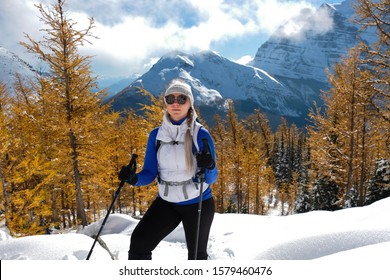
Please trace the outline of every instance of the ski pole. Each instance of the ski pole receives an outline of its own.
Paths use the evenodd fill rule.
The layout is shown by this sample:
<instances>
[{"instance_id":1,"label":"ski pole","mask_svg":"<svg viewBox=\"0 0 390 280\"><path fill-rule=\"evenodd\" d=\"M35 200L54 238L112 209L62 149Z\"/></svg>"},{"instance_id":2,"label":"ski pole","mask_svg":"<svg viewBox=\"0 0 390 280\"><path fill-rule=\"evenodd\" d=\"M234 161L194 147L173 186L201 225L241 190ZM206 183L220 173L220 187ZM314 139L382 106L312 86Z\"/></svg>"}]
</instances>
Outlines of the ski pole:
<instances>
[{"instance_id":1,"label":"ski pole","mask_svg":"<svg viewBox=\"0 0 390 280\"><path fill-rule=\"evenodd\" d=\"M100 235L111 212L116 200L119 195L121 190L125 183L125 181L121 181L118 188L114 194L114 197L112 202L108 210L107 214L104 219L100 228L87 257L86 260L89 260L95 245ZM139 156L136 154L132 154L132 156L129 164L128 165L133 172L133 174L135 174L136 166L136 158Z\"/></svg>"},{"instance_id":2,"label":"ski pole","mask_svg":"<svg viewBox=\"0 0 390 280\"><path fill-rule=\"evenodd\" d=\"M202 205L203 188L203 184L205 181L205 168L203 168L198 172L198 176L200 183L200 192L198 206L198 215L196 232L195 247L194 260L196 260L197 259L199 238L200 228L201 219ZM208 141L205 137L203 140L202 138L203 145L203 149L202 153L206 154L210 153Z\"/></svg>"}]
</instances>

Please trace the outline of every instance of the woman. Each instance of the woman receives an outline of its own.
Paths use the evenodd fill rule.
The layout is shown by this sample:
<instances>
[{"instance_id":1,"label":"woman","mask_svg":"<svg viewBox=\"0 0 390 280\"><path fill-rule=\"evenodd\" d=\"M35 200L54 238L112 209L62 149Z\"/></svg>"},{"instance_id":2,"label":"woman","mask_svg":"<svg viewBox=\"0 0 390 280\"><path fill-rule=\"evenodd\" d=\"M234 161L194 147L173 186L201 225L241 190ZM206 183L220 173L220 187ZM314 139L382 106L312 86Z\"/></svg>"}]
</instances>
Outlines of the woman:
<instances>
[{"instance_id":1,"label":"woman","mask_svg":"<svg viewBox=\"0 0 390 280\"><path fill-rule=\"evenodd\" d=\"M188 259L194 259L197 250L196 260L204 260L208 258L207 249L207 244L211 225L213 220L215 209L210 185L216 181L218 173L215 161L214 145L209 132L196 121L197 117L194 107L194 98L190 86L181 80L175 79L169 85L164 95L166 109L161 126L154 129L149 135L143 167L142 171L133 175L131 169L126 166L122 167L118 180L125 181L134 186L142 186L150 184L157 178L159 191L158 195L132 233L129 254L129 259L143 260L152 258L152 252L160 242L182 222L185 234L188 252ZM204 170L205 180L203 187L201 217L198 248L195 248L197 230L198 210L198 204L200 197L200 189L197 175L200 170ZM207 139L209 149L204 147L204 139Z\"/></svg>"}]
</instances>

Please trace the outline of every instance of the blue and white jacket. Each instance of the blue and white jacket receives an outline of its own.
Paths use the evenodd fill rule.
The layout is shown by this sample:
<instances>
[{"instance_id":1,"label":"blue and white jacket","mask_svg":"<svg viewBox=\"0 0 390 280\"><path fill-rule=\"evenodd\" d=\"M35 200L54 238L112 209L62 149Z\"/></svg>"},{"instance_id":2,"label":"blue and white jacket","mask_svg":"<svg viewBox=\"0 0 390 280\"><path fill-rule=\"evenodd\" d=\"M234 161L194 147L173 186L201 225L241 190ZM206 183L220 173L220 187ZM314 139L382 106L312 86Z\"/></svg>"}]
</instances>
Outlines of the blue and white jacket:
<instances>
[{"instance_id":1,"label":"blue and white jacket","mask_svg":"<svg viewBox=\"0 0 390 280\"><path fill-rule=\"evenodd\" d=\"M143 169L137 174L138 180L135 186L143 186L151 183L158 177L159 195L164 200L182 205L197 203L200 195L198 179L196 175L199 170L195 169L188 173L186 166L184 147L184 140L185 134L188 128L186 118L176 122L171 121L166 112L161 126L154 129L150 134L148 139L144 161ZM202 126L198 122L194 121L190 130L193 137L193 154L194 166L197 167L195 153L203 151L203 143L202 139L207 138L212 156L216 162L215 150L213 141L209 132ZM203 192L202 199L205 200L211 198L212 194L210 186L217 180L218 174L217 165L211 170L206 169L205 176L205 181L203 184ZM157 141L161 144L157 148Z\"/></svg>"}]
</instances>

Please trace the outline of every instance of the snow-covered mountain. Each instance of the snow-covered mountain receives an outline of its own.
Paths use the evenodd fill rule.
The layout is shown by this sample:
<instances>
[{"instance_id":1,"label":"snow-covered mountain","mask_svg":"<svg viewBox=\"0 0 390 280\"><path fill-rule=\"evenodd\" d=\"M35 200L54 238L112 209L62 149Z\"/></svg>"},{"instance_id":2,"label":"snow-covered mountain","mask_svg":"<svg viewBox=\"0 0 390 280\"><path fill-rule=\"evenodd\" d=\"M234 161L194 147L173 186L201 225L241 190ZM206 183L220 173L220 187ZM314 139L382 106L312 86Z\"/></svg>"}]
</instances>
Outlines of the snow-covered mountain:
<instances>
[{"instance_id":1,"label":"snow-covered mountain","mask_svg":"<svg viewBox=\"0 0 390 280\"><path fill-rule=\"evenodd\" d=\"M118 109L128 106L129 102L136 94L138 87L144 88L153 94L158 95L164 91L169 81L176 77L179 77L188 82L192 87L196 105L213 106L223 106L224 102L229 99L237 101L244 101L248 103L255 103L264 110L275 112L280 115L299 116L299 111L291 105L299 101L292 92L275 79L262 70L251 66L247 66L235 63L211 51L204 51L193 54L187 54L177 51L163 56L150 70L132 83L113 98L114 106Z\"/></svg>"},{"instance_id":2,"label":"snow-covered mountain","mask_svg":"<svg viewBox=\"0 0 390 280\"><path fill-rule=\"evenodd\" d=\"M335 5L323 4L320 8L315 11L302 12L303 19L293 18L281 27L259 48L253 61L248 64L267 70L272 75L281 76L285 78L296 79L303 79L307 80L311 79L323 82L327 80L325 68L329 68L343 56L347 53L350 48L356 45L357 41L357 27L347 20L352 16L347 9L340 9L348 14L342 14L337 7L342 7ZM321 29L316 27L318 21L325 22ZM293 30L286 31L293 27L290 26L300 24ZM349 1L342 4L347 5Z\"/></svg>"},{"instance_id":3,"label":"snow-covered mountain","mask_svg":"<svg viewBox=\"0 0 390 280\"><path fill-rule=\"evenodd\" d=\"M142 87L156 96L162 93L171 79L178 76L190 83L195 95L196 102L207 108L200 108L203 118L203 111L207 114L205 119L209 121L212 116L212 111L217 112L222 110L224 102L228 99L235 100L237 115L242 116L252 113L256 107L267 113L269 117L278 119L283 116L293 119L298 125L304 123L308 113L314 102L321 104L320 92L329 88L326 72L327 68L331 70L334 63L347 54L349 49L358 44L358 27L350 20L353 16L352 4L355 0L347 0L340 4L334 5L324 4L316 10L302 10L301 15L288 21L275 32L258 50L254 59L246 66L235 63L211 51L192 54L185 54L178 51L170 53L163 57L146 73L112 98L114 108L121 109L129 106L133 107L143 100L136 96L137 87Z\"/></svg>"},{"instance_id":4,"label":"snow-covered mountain","mask_svg":"<svg viewBox=\"0 0 390 280\"><path fill-rule=\"evenodd\" d=\"M5 48L0 46L0 81L4 83L11 91L15 80L15 74L18 73L23 79L32 78L37 74L33 67L13 53Z\"/></svg>"},{"instance_id":5,"label":"snow-covered mountain","mask_svg":"<svg viewBox=\"0 0 390 280\"><path fill-rule=\"evenodd\" d=\"M253 61L248 64L263 69L280 81L296 94L306 106L310 107L315 99L318 103L320 90L326 90L329 88L326 69L332 70L332 66L344 56L348 55L348 50L358 44L358 26L351 21L354 13L352 7L353 0L347 0L340 4L334 5L324 4L314 12L309 10L303 10L300 16L291 19L277 30L270 38L270 39L259 48Z\"/></svg>"}]
</instances>

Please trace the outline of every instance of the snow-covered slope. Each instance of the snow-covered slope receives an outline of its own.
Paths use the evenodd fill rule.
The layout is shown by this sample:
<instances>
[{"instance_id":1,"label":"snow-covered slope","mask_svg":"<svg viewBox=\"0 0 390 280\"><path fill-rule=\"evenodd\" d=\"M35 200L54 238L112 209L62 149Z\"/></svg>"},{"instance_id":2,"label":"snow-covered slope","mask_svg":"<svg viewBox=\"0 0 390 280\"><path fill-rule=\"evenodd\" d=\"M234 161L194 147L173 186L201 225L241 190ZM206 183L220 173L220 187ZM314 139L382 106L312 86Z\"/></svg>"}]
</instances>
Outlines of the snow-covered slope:
<instances>
[{"instance_id":1,"label":"snow-covered slope","mask_svg":"<svg viewBox=\"0 0 390 280\"><path fill-rule=\"evenodd\" d=\"M243 214L216 214L211 229L208 250L211 259L227 261L232 260L244 261L255 260L313 260L320 262L335 258L339 261L353 263L358 259L375 260L387 260L390 256L390 226L388 222L388 214L390 210L390 198L386 198L367 206L346 209L333 212L327 211L315 211L287 216L266 216ZM89 252L94 239L89 237L95 235L101 227L103 218L76 233L58 234L14 238L9 235L6 228L0 226L0 260L84 260ZM131 234L139 221L127 215L117 213L110 215L100 236L111 252L115 259L126 260ZM153 260L164 261L168 260L174 262L187 259L187 252L183 226L181 224L162 241L153 252ZM109 260L110 256L97 242L92 255L92 260Z\"/></svg>"},{"instance_id":2,"label":"snow-covered slope","mask_svg":"<svg viewBox=\"0 0 390 280\"><path fill-rule=\"evenodd\" d=\"M15 74L17 73L24 79L35 77L36 73L32 67L27 63L11 52L4 47L0 47L0 81L3 82L11 91L15 78Z\"/></svg>"}]
</instances>

